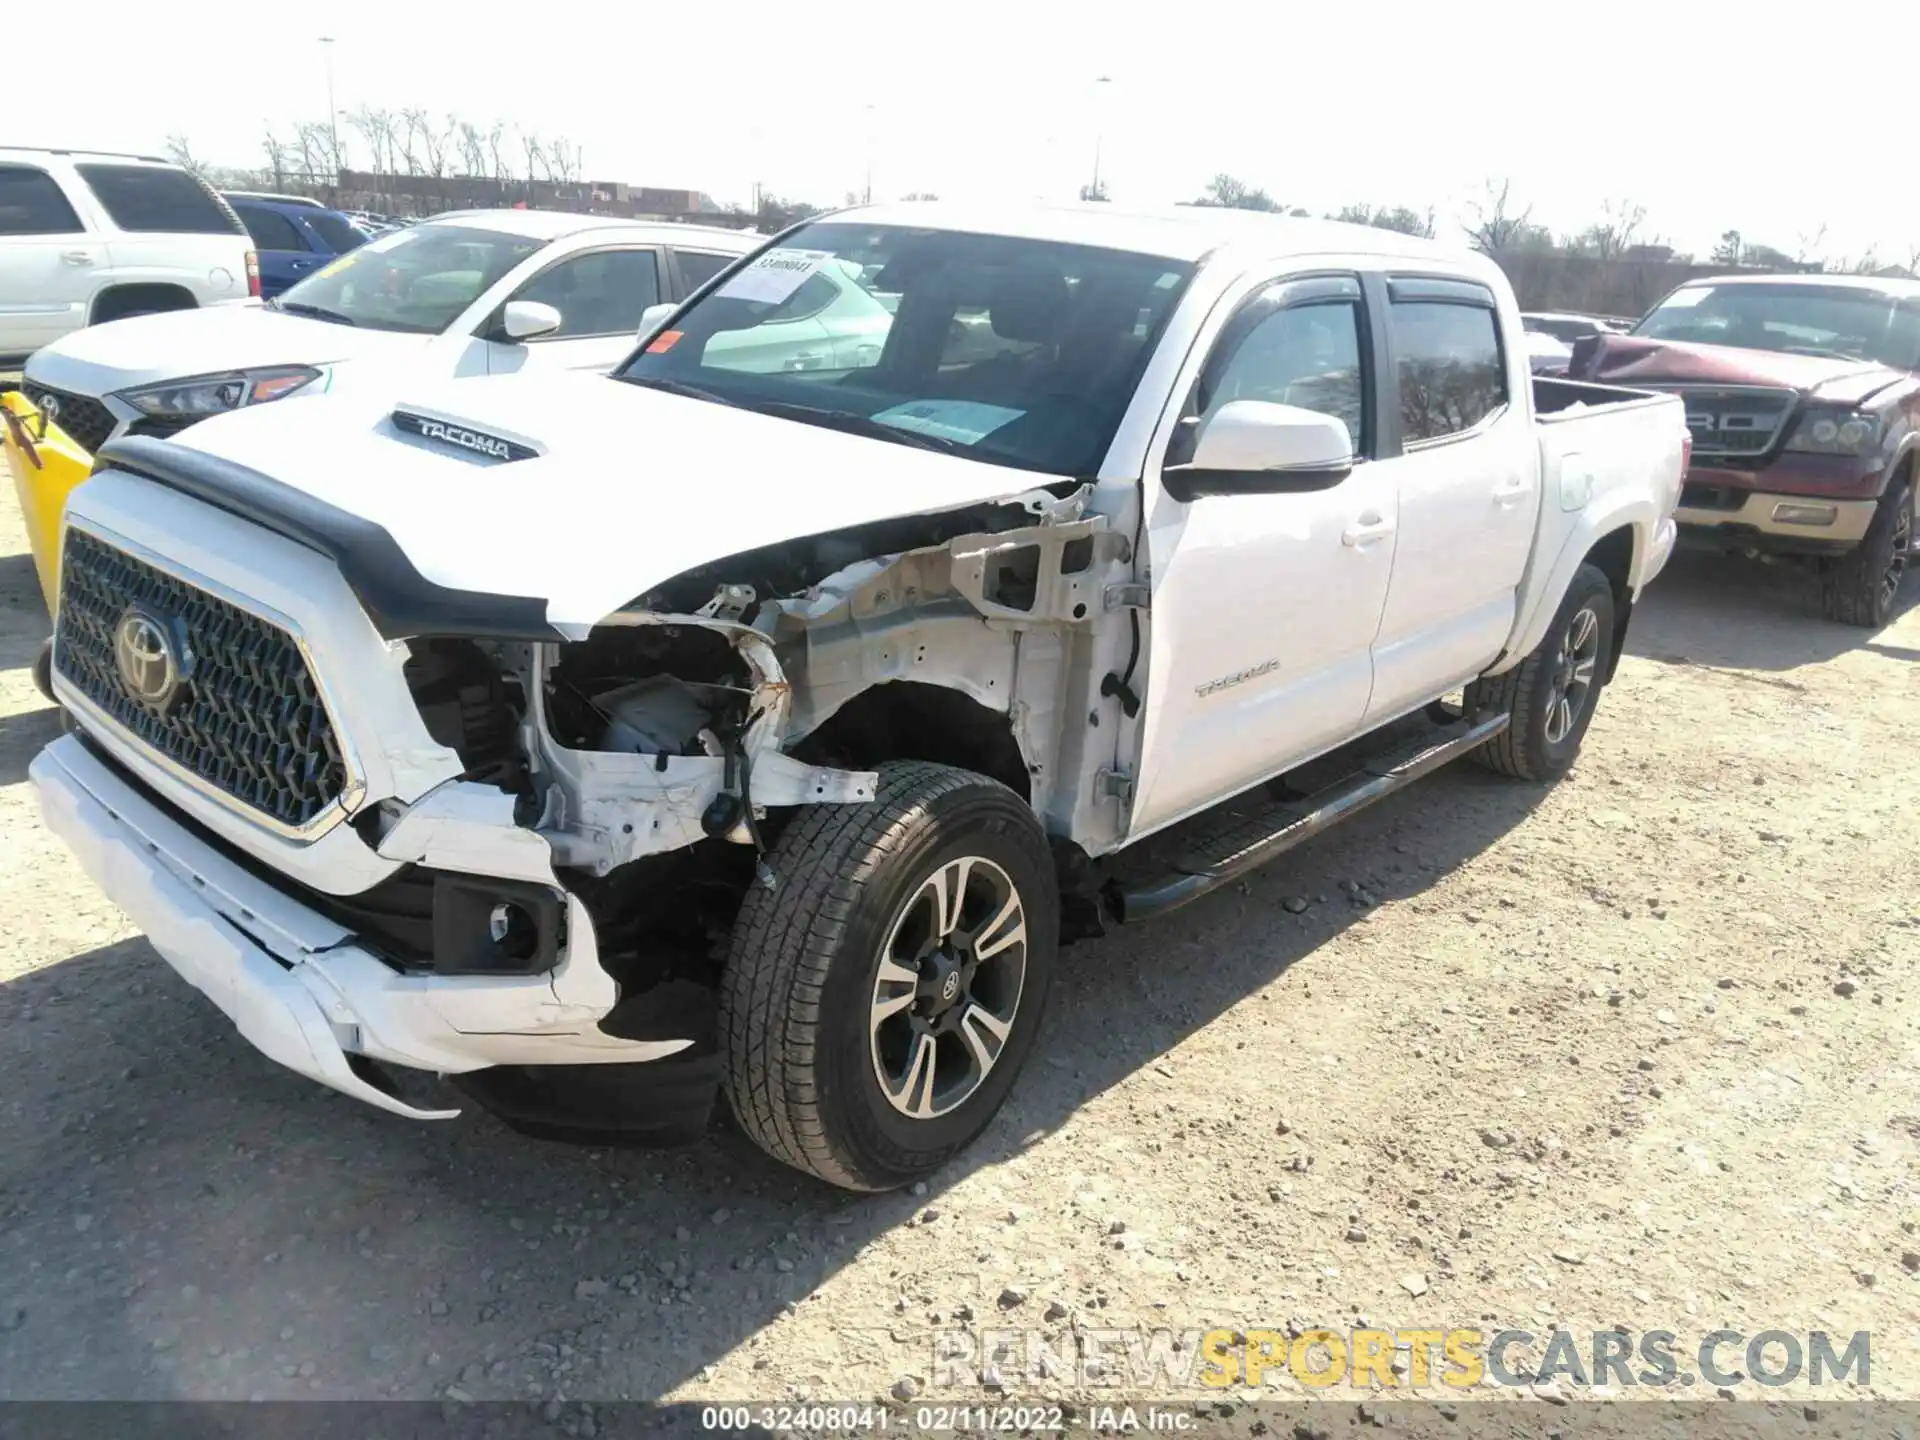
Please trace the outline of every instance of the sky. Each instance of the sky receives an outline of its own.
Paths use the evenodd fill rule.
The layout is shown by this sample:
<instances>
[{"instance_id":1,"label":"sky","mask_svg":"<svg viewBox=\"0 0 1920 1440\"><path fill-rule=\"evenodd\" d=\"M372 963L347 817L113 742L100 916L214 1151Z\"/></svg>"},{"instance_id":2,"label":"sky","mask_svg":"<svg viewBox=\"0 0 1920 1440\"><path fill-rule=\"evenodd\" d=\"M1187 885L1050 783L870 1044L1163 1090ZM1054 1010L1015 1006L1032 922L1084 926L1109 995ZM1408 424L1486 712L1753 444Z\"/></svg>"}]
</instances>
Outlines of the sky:
<instances>
[{"instance_id":1,"label":"sky","mask_svg":"<svg viewBox=\"0 0 1920 1440\"><path fill-rule=\"evenodd\" d=\"M1691 0L1589 4L1456 0L1444 7L1369 0L1307 5L1195 0L1146 8L1004 0L848 6L750 0L733 6L422 4L397 0L330 0L326 7L254 6L190 22L152 0L91 4L84 93L61 66L16 66L0 83L13 143L156 152L178 132L208 164L258 165L264 131L326 116L329 56L336 108L412 106L564 137L582 148L586 177L701 191L744 204L758 184L781 196L836 205L871 182L876 200L927 190L949 198L1072 198L1098 167L1115 201L1155 205L1191 198L1223 170L1317 214L1356 202L1431 208L1449 237L1493 178L1554 231L1580 229L1611 203L1645 206L1647 236L1705 256L1725 229L1793 253L1902 262L1920 246L1920 206L1911 181L1911 87L1870 81L1876 33L1896 52L1912 23L1903 4L1857 0L1832 38L1810 22ZM704 36L687 18L708 13L715 27Z\"/></svg>"}]
</instances>

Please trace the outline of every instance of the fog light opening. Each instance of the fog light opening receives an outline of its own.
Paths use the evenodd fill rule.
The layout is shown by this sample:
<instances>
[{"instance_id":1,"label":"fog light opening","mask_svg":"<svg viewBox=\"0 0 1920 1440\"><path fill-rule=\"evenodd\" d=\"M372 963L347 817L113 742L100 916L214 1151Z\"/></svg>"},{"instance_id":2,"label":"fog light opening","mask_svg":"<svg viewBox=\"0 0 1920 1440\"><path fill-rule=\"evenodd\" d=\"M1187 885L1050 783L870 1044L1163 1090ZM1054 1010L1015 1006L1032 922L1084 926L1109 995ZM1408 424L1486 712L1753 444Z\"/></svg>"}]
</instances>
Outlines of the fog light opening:
<instances>
[{"instance_id":1,"label":"fog light opening","mask_svg":"<svg viewBox=\"0 0 1920 1440\"><path fill-rule=\"evenodd\" d=\"M1780 503L1773 508L1773 520L1777 523L1824 527L1830 527L1836 523L1838 516L1838 508L1836 504L1800 503Z\"/></svg>"},{"instance_id":2,"label":"fog light opening","mask_svg":"<svg viewBox=\"0 0 1920 1440\"><path fill-rule=\"evenodd\" d=\"M510 900L494 904L489 915L489 935L500 955L514 961L529 961L537 952L540 941L539 925L534 916L524 907Z\"/></svg>"}]
</instances>

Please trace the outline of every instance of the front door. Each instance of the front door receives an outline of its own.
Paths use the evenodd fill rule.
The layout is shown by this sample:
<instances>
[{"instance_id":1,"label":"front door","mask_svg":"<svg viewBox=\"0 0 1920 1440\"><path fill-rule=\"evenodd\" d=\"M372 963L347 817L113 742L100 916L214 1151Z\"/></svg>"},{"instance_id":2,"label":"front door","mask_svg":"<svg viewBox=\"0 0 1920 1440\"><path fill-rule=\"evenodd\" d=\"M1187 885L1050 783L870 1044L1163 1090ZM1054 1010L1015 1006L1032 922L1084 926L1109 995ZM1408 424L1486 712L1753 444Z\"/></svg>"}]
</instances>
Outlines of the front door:
<instances>
[{"instance_id":1,"label":"front door","mask_svg":"<svg viewBox=\"0 0 1920 1440\"><path fill-rule=\"evenodd\" d=\"M1345 420L1356 446L1353 472L1332 489L1304 493L1204 497L1183 505L1150 485L1151 633L1142 746L1129 839L1138 837L1248 788L1345 741L1359 729L1372 691L1371 648L1387 596L1399 513L1392 468L1376 461L1371 322L1357 277L1341 275L1282 281L1251 296L1220 333L1164 462L1180 463L1204 417L1229 400L1263 400L1313 409Z\"/></svg>"},{"instance_id":2,"label":"front door","mask_svg":"<svg viewBox=\"0 0 1920 1440\"><path fill-rule=\"evenodd\" d=\"M662 298L658 250L651 248L608 248L584 252L562 259L531 278L509 299L548 303L561 313L563 323L556 332L518 343L490 336L488 370L493 374L573 369L607 371L634 350L641 313Z\"/></svg>"}]
</instances>

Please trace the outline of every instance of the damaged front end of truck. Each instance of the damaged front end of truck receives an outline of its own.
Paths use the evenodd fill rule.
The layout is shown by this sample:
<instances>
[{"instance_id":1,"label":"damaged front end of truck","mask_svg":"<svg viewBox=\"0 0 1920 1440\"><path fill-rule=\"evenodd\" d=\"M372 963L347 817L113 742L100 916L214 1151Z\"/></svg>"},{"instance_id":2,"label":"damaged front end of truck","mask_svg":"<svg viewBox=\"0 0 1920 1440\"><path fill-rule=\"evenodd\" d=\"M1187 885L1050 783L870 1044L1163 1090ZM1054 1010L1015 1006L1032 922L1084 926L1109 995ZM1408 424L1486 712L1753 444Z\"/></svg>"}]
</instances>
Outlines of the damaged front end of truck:
<instances>
[{"instance_id":1,"label":"damaged front end of truck","mask_svg":"<svg viewBox=\"0 0 1920 1440\"><path fill-rule=\"evenodd\" d=\"M1127 540L1086 508L1091 486L1063 481L948 510L887 518L758 547L684 571L585 625L546 619L542 602L437 590L378 527L231 463L151 441L115 446L88 503L76 508L55 683L80 732L35 764L49 821L108 885L96 830L112 829L188 880L257 972L253 981L206 983L192 972L185 922L116 895L163 953L273 1058L356 1097L420 1119L450 1113L406 1098L405 1070L435 1070L509 1123L536 1133L607 1142L683 1140L707 1124L719 1085L718 996L730 933L746 895L784 884L769 851L806 807L869 804L887 762L928 758L991 776L1070 829L1086 728L1066 723L1070 696L1086 690L1104 591L1130 560ZM216 740L337 796L255 834L272 797L188 771L201 760L167 738L246 703L268 707L274 637L291 638L292 716L319 736L306 760L290 760L285 735ZM182 640L185 708L165 717L112 692L116 627L130 614ZM135 515L178 533L206 524L205 553L163 560ZM209 579L215 554L249 568Z\"/></svg>"}]
</instances>

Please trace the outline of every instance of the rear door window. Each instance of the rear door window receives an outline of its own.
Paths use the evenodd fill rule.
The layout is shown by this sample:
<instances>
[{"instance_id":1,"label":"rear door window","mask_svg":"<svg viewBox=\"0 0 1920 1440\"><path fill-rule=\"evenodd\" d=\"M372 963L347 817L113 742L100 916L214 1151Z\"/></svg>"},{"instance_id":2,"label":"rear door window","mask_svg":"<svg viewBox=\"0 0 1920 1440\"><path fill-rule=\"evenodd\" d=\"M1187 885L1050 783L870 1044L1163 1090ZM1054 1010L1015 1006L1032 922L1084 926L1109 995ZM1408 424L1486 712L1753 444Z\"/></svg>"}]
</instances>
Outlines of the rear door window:
<instances>
[{"instance_id":1,"label":"rear door window","mask_svg":"<svg viewBox=\"0 0 1920 1440\"><path fill-rule=\"evenodd\" d=\"M36 168L23 166L0 166L0 235L44 235L81 233L84 228L65 195L50 174Z\"/></svg>"},{"instance_id":2,"label":"rear door window","mask_svg":"<svg viewBox=\"0 0 1920 1440\"><path fill-rule=\"evenodd\" d=\"M146 233L197 234L243 234L234 216L205 186L183 171L157 166L101 164L80 164L75 167L116 225L125 232Z\"/></svg>"},{"instance_id":3,"label":"rear door window","mask_svg":"<svg viewBox=\"0 0 1920 1440\"><path fill-rule=\"evenodd\" d=\"M674 253L680 271L686 294L692 294L738 258L736 255L676 249Z\"/></svg>"},{"instance_id":4,"label":"rear door window","mask_svg":"<svg viewBox=\"0 0 1920 1440\"><path fill-rule=\"evenodd\" d=\"M1397 363L1402 439L1409 446L1442 439L1473 429L1509 403L1505 371L1495 312L1488 304L1393 299L1389 307L1389 322Z\"/></svg>"},{"instance_id":5,"label":"rear door window","mask_svg":"<svg viewBox=\"0 0 1920 1440\"><path fill-rule=\"evenodd\" d=\"M236 202L234 208L258 249L270 251L304 251L305 247L296 228L290 220L275 211Z\"/></svg>"},{"instance_id":6,"label":"rear door window","mask_svg":"<svg viewBox=\"0 0 1920 1440\"><path fill-rule=\"evenodd\" d=\"M303 217L307 226L321 241L325 249L331 253L342 254L357 248L367 237L334 212L323 210L312 210Z\"/></svg>"}]
</instances>

